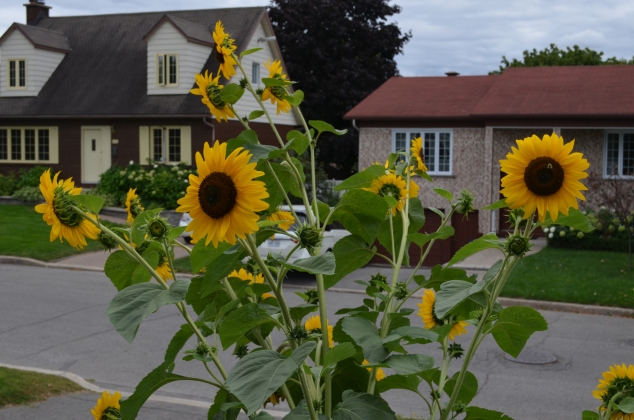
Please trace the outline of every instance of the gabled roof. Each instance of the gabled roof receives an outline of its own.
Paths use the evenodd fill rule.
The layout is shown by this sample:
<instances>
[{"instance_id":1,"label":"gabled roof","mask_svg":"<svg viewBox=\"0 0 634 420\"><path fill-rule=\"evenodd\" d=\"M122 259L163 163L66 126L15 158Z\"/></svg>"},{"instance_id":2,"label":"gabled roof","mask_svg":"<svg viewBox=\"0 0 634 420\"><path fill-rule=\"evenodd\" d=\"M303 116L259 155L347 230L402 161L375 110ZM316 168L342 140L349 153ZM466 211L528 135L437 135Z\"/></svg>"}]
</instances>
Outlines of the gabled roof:
<instances>
[{"instance_id":1,"label":"gabled roof","mask_svg":"<svg viewBox=\"0 0 634 420\"><path fill-rule=\"evenodd\" d=\"M213 47L214 42L212 37L211 32L207 26L198 24L170 15L164 15L143 39L147 42L158 28L165 22L169 22L190 42L196 43Z\"/></svg>"},{"instance_id":2,"label":"gabled roof","mask_svg":"<svg viewBox=\"0 0 634 420\"><path fill-rule=\"evenodd\" d=\"M501 75L481 76L429 77L394 77L390 79L346 114L344 118L363 120L419 120L458 119L483 120L487 118L524 118L563 117L576 118L609 117L634 117L634 65L617 66L596 66L513 68L506 69Z\"/></svg>"},{"instance_id":3,"label":"gabled roof","mask_svg":"<svg viewBox=\"0 0 634 420\"><path fill-rule=\"evenodd\" d=\"M226 30L235 39L238 53L245 48L257 25L266 14L264 7L216 9L88 16L54 17L41 20L35 28L64 33L73 49L64 59L36 97L0 97L0 117L87 116L208 115L208 111L197 96L189 94L177 95L147 95L147 45L142 38L166 15L206 28L210 34L218 20L222 21ZM218 64L211 53L201 72L206 69L217 74Z\"/></svg>"},{"instance_id":4,"label":"gabled roof","mask_svg":"<svg viewBox=\"0 0 634 420\"><path fill-rule=\"evenodd\" d=\"M58 31L45 29L31 25L26 25L15 23L13 23L5 33L0 38L0 47L15 29L20 32L37 48L54 51L66 53L71 51L69 42L64 33Z\"/></svg>"}]
</instances>

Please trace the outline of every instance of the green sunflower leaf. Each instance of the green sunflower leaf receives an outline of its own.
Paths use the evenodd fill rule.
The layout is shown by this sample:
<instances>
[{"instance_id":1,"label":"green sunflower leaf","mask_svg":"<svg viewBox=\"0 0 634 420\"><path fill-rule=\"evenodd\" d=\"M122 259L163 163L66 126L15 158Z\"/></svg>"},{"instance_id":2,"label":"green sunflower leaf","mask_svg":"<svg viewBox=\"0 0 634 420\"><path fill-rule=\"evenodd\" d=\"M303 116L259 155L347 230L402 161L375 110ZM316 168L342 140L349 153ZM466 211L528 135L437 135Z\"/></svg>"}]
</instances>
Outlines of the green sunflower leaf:
<instances>
[{"instance_id":1,"label":"green sunflower leaf","mask_svg":"<svg viewBox=\"0 0 634 420\"><path fill-rule=\"evenodd\" d=\"M311 274L318 274L331 275L335 273L335 263L336 265L335 257L332 252L327 252L318 256L295 260L293 263L289 263L284 260L279 261L286 267L290 269L308 273Z\"/></svg>"},{"instance_id":2,"label":"green sunflower leaf","mask_svg":"<svg viewBox=\"0 0 634 420\"><path fill-rule=\"evenodd\" d=\"M219 243L217 249L210 241L209 245L205 245L205 239L200 239L195 245L190 256L193 273L198 273L203 268L210 264L219 257L232 246L228 242L223 242Z\"/></svg>"},{"instance_id":3,"label":"green sunflower leaf","mask_svg":"<svg viewBox=\"0 0 634 420\"><path fill-rule=\"evenodd\" d=\"M288 95L284 97L290 104L297 107L300 105L304 98L304 93L300 90L296 90L293 95Z\"/></svg>"},{"instance_id":4,"label":"green sunflower leaf","mask_svg":"<svg viewBox=\"0 0 634 420\"><path fill-rule=\"evenodd\" d=\"M600 420L600 417L598 413L591 411L588 410L584 410L582 413L582 420Z\"/></svg>"},{"instance_id":5,"label":"green sunflower leaf","mask_svg":"<svg viewBox=\"0 0 634 420\"><path fill-rule=\"evenodd\" d=\"M91 212L96 215L98 215L104 203L104 199L102 197L89 195L68 195L69 198L76 203L87 208Z\"/></svg>"},{"instance_id":6,"label":"green sunflower leaf","mask_svg":"<svg viewBox=\"0 0 634 420\"><path fill-rule=\"evenodd\" d=\"M448 267L462 261L468 257L484 250L489 249L497 249L503 252L503 247L499 243L497 235L494 233L489 233L465 245L456 252L451 260L447 264Z\"/></svg>"},{"instance_id":7,"label":"green sunflower leaf","mask_svg":"<svg viewBox=\"0 0 634 420\"><path fill-rule=\"evenodd\" d=\"M260 110L257 110L253 111L249 114L248 119L249 120L251 121L256 119L264 115L264 112Z\"/></svg>"},{"instance_id":8,"label":"green sunflower leaf","mask_svg":"<svg viewBox=\"0 0 634 420\"><path fill-rule=\"evenodd\" d=\"M339 136L346 134L348 131L347 129L341 130L336 129L330 124L323 121L317 120L310 120L309 125L317 130L320 134L323 132L329 132Z\"/></svg>"},{"instance_id":9,"label":"green sunflower leaf","mask_svg":"<svg viewBox=\"0 0 634 420\"><path fill-rule=\"evenodd\" d=\"M490 205L483 207L482 210L495 210L500 209L508 207L507 206L505 199L502 199Z\"/></svg>"},{"instance_id":10,"label":"green sunflower leaf","mask_svg":"<svg viewBox=\"0 0 634 420\"><path fill-rule=\"evenodd\" d=\"M476 377L471 372L467 371L464 378L460 391L458 392L458 396L457 400L460 401L464 404L469 404L477 393L478 389L478 382ZM450 397L454 391L456 385L459 372L456 372L445 384L444 390Z\"/></svg>"},{"instance_id":11,"label":"green sunflower leaf","mask_svg":"<svg viewBox=\"0 0 634 420\"><path fill-rule=\"evenodd\" d=\"M454 197L452 193L444 189L440 188L433 188L434 192L435 192L442 197L448 200L451 205L452 202Z\"/></svg>"},{"instance_id":12,"label":"green sunflower leaf","mask_svg":"<svg viewBox=\"0 0 634 420\"><path fill-rule=\"evenodd\" d=\"M624 398L620 400L617 406L619 410L626 414L629 414L634 413L634 398L630 397L624 397Z\"/></svg>"},{"instance_id":13,"label":"green sunflower leaf","mask_svg":"<svg viewBox=\"0 0 634 420\"><path fill-rule=\"evenodd\" d=\"M332 416L332 420L357 420L361 419L374 420L396 420L396 415L385 401L381 398L377 396L360 392L355 392L351 390L345 390L342 395L343 401L336 406Z\"/></svg>"},{"instance_id":14,"label":"green sunflower leaf","mask_svg":"<svg viewBox=\"0 0 634 420\"><path fill-rule=\"evenodd\" d=\"M341 361L354 356L357 352L354 346L350 343L341 343L330 349L325 358L323 364L324 369L325 369Z\"/></svg>"},{"instance_id":15,"label":"green sunflower leaf","mask_svg":"<svg viewBox=\"0 0 634 420\"><path fill-rule=\"evenodd\" d=\"M470 296L480 292L484 288L485 284L484 282L478 282L474 284L466 281L456 280L452 280L443 283L436 295L436 299L434 307L434 311L438 319L442 319L453 309Z\"/></svg>"},{"instance_id":16,"label":"green sunflower leaf","mask_svg":"<svg viewBox=\"0 0 634 420\"><path fill-rule=\"evenodd\" d=\"M382 393L394 389L403 389L418 393L418 388L422 379L416 375L391 375L386 377L382 380L377 382L377 387L379 392Z\"/></svg>"},{"instance_id":17,"label":"green sunflower leaf","mask_svg":"<svg viewBox=\"0 0 634 420\"><path fill-rule=\"evenodd\" d=\"M295 82L284 80L277 78L263 78L262 81L264 85L268 88L268 87L281 86L289 86L297 82Z\"/></svg>"},{"instance_id":18,"label":"green sunflower leaf","mask_svg":"<svg viewBox=\"0 0 634 420\"><path fill-rule=\"evenodd\" d=\"M268 323L274 323L274 320L269 316L265 310L259 307L257 303L250 303L230 312L224 319L219 329L220 338L223 350L227 349L252 329L260 325Z\"/></svg>"},{"instance_id":19,"label":"green sunflower leaf","mask_svg":"<svg viewBox=\"0 0 634 420\"><path fill-rule=\"evenodd\" d=\"M404 355L392 355L385 360L382 364L393 369L398 375L405 375L418 374L432 368L434 364L434 358L430 356L419 354L406 354Z\"/></svg>"},{"instance_id":20,"label":"green sunflower leaf","mask_svg":"<svg viewBox=\"0 0 634 420\"><path fill-rule=\"evenodd\" d=\"M466 416L463 420L514 420L506 415L500 412L495 411L477 407L471 406L466 409Z\"/></svg>"},{"instance_id":21,"label":"green sunflower leaf","mask_svg":"<svg viewBox=\"0 0 634 420\"><path fill-rule=\"evenodd\" d=\"M240 58L244 57L244 56L252 54L257 52L263 49L264 48L253 48L244 51L240 53Z\"/></svg>"},{"instance_id":22,"label":"green sunflower leaf","mask_svg":"<svg viewBox=\"0 0 634 420\"><path fill-rule=\"evenodd\" d=\"M298 405L288 414L281 420L310 420L310 413L303 398ZM318 420L328 420L328 417L322 414L318 414Z\"/></svg>"},{"instance_id":23,"label":"green sunflower leaf","mask_svg":"<svg viewBox=\"0 0 634 420\"><path fill-rule=\"evenodd\" d=\"M268 162L261 162L256 169L265 173L264 175L256 179L263 182L269 195L264 201L268 203L271 210L277 208L284 199L284 194L289 191L294 182L294 178L288 166L283 165L274 162L270 162L270 169ZM275 175L282 186L282 188L280 188L274 176Z\"/></svg>"},{"instance_id":24,"label":"green sunflower leaf","mask_svg":"<svg viewBox=\"0 0 634 420\"><path fill-rule=\"evenodd\" d=\"M220 90L220 94L222 101L231 104L235 104L243 95L245 90L238 84L230 83Z\"/></svg>"},{"instance_id":25,"label":"green sunflower leaf","mask_svg":"<svg viewBox=\"0 0 634 420\"><path fill-rule=\"evenodd\" d=\"M266 145L258 144L248 144L248 143L243 146L245 150L248 150L252 155L249 162L255 162L259 161L263 159L269 159L272 154L281 153L281 151L278 147Z\"/></svg>"},{"instance_id":26,"label":"green sunflower leaf","mask_svg":"<svg viewBox=\"0 0 634 420\"><path fill-rule=\"evenodd\" d=\"M340 221L347 230L352 233L360 236L369 244L373 243L381 227L381 223L385 220L388 209L387 204L383 198L371 192L358 189L346 191L330 219Z\"/></svg>"},{"instance_id":27,"label":"green sunflower leaf","mask_svg":"<svg viewBox=\"0 0 634 420\"><path fill-rule=\"evenodd\" d=\"M152 277L150 272L134 258L124 251L120 250L112 253L108 258L104 267L104 271L106 275L112 282L119 292L134 284L144 283L149 281ZM142 257L152 268L156 268L158 264L159 256L158 252L145 252Z\"/></svg>"},{"instance_id":28,"label":"green sunflower leaf","mask_svg":"<svg viewBox=\"0 0 634 420\"><path fill-rule=\"evenodd\" d=\"M408 235L408 239L417 245L422 248L425 244L435 239L447 239L455 234L455 229L451 226L443 226L439 231L429 234L417 233Z\"/></svg>"},{"instance_id":29,"label":"green sunflower leaf","mask_svg":"<svg viewBox=\"0 0 634 420\"><path fill-rule=\"evenodd\" d=\"M324 284L326 289L333 286L348 274L367 264L375 254L367 245L364 239L357 235L351 235L343 238L336 242L333 248L333 252L335 259L336 270L334 274L324 276Z\"/></svg>"},{"instance_id":30,"label":"green sunflower leaf","mask_svg":"<svg viewBox=\"0 0 634 420\"><path fill-rule=\"evenodd\" d=\"M297 130L291 130L286 134L287 144L285 145L285 149L292 149L296 151L298 155L302 155L306 150L309 146L309 141L305 134Z\"/></svg>"},{"instance_id":31,"label":"green sunflower leaf","mask_svg":"<svg viewBox=\"0 0 634 420\"><path fill-rule=\"evenodd\" d=\"M169 363L173 363L175 360L178 354L182 349L190 338L192 337L194 333L191 326L188 324L183 324L171 340L166 350L164 358L164 362Z\"/></svg>"},{"instance_id":32,"label":"green sunflower leaf","mask_svg":"<svg viewBox=\"0 0 634 420\"><path fill-rule=\"evenodd\" d=\"M572 227L576 229L580 230L585 233L588 233L594 230L592 224L588 218L580 211L571 207L567 216L563 214L559 214L556 223L552 220L549 213L547 213L544 223L539 223L540 226L549 226L554 224L564 226Z\"/></svg>"},{"instance_id":33,"label":"green sunflower leaf","mask_svg":"<svg viewBox=\"0 0 634 420\"><path fill-rule=\"evenodd\" d=\"M383 346L383 342L379 335L377 328L373 323L366 319L359 317L344 317L341 324L343 332L352 338L356 344L362 348L364 357L370 364L379 363L385 359L389 353L387 349Z\"/></svg>"},{"instance_id":34,"label":"green sunflower leaf","mask_svg":"<svg viewBox=\"0 0 634 420\"><path fill-rule=\"evenodd\" d=\"M379 164L375 164L367 168L362 171L355 174L345 180L334 188L337 191L341 191L353 189L363 188L367 188L371 186L372 182L377 178L385 174L386 170L383 166Z\"/></svg>"},{"instance_id":35,"label":"green sunflower leaf","mask_svg":"<svg viewBox=\"0 0 634 420\"><path fill-rule=\"evenodd\" d=\"M547 330L548 325L542 315L534 309L529 307L512 306L504 309L499 313L498 318L491 330L493 337L502 350L513 357L518 357L530 337L534 332Z\"/></svg>"}]
</instances>

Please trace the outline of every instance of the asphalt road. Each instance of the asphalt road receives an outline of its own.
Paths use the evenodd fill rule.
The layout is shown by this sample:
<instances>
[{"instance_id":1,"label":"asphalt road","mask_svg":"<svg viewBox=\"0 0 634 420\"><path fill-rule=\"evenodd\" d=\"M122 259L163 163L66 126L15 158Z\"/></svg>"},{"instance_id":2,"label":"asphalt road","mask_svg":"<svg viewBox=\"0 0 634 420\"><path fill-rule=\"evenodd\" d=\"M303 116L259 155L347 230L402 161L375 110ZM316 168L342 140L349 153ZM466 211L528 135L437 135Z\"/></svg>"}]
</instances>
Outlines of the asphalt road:
<instances>
[{"instance_id":1,"label":"asphalt road","mask_svg":"<svg viewBox=\"0 0 634 420\"><path fill-rule=\"evenodd\" d=\"M108 303L116 291L107 278L101 273L7 265L0 265L0 363L73 372L106 388L131 391L144 376L162 362L167 343L183 322L175 307L165 307L147 319L141 326L134 343L130 345L115 332L105 313ZM550 326L548 331L533 334L526 349L555 354L559 361L546 365L526 365L507 360L490 337L485 340L471 366L471 370L477 377L481 389L472 404L504 412L514 419L579 419L582 410L595 408L598 404L591 394L601 374L610 364L634 362L634 334L634 319L542 311ZM97 399L88 393L52 399L38 406L22 408L17 407L0 410L0 420L49 418L83 419ZM215 390L203 385L181 382L163 388L156 394L211 402ZM394 410L401 415L423 414L422 404L416 395L406 391L395 391L383 394ZM206 410L174 405L169 407L171 415L159 415L162 405L154 403L144 409L140 418L205 418ZM332 322L336 320L335 311L343 306L359 306L363 297L359 294L327 292ZM175 372L185 375L201 375L199 363L178 361ZM435 343L424 346L412 346L409 350L438 356L439 352ZM298 288L289 288L286 295L290 305L302 303L294 293ZM220 358L229 370L236 358L223 354ZM292 283L311 285L309 278L298 278ZM470 336L458 337L466 349ZM417 300L411 299L407 305L416 309ZM458 369L457 365L450 369L451 374ZM412 318L413 325L420 321Z\"/></svg>"}]
</instances>

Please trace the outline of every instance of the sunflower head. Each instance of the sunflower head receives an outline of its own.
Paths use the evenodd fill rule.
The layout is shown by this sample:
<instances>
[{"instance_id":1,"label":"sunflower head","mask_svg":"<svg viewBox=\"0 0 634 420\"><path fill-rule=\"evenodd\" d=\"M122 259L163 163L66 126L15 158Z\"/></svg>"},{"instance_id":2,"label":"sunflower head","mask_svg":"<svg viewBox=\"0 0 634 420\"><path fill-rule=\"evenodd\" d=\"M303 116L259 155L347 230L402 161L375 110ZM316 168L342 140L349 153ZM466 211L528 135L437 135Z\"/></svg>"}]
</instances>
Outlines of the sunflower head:
<instances>
[{"instance_id":1,"label":"sunflower head","mask_svg":"<svg viewBox=\"0 0 634 420\"><path fill-rule=\"evenodd\" d=\"M148 221L147 230L150 237L156 240L161 240L167 237L169 233L170 229L170 225L166 218L161 217L157 215Z\"/></svg>"},{"instance_id":2,"label":"sunflower head","mask_svg":"<svg viewBox=\"0 0 634 420\"><path fill-rule=\"evenodd\" d=\"M321 323L320 315L310 317L305 323L304 326L306 330L309 334L322 334ZM334 347L333 334L333 327L328 322L328 335L329 347Z\"/></svg>"},{"instance_id":3,"label":"sunflower head","mask_svg":"<svg viewBox=\"0 0 634 420\"><path fill-rule=\"evenodd\" d=\"M285 401L285 396L281 393L276 391L276 392L271 395L264 403L264 408L266 408L266 405L270 403L274 406L279 404L281 401Z\"/></svg>"},{"instance_id":4,"label":"sunflower head","mask_svg":"<svg viewBox=\"0 0 634 420\"><path fill-rule=\"evenodd\" d=\"M272 104L277 104L276 114L283 112L290 112L291 106L286 98L288 94L284 86L270 86L263 90L261 97L263 101L271 99L270 100ZM283 71L280 60L276 60L272 63L269 61L263 65L269 70L269 78L275 79L287 82L288 80L286 75Z\"/></svg>"},{"instance_id":5,"label":"sunflower head","mask_svg":"<svg viewBox=\"0 0 634 420\"><path fill-rule=\"evenodd\" d=\"M417 163L417 169L427 173L428 169L424 162L424 151L422 138L419 137L412 140L412 144L410 149L412 156L416 159Z\"/></svg>"},{"instance_id":6,"label":"sunflower head","mask_svg":"<svg viewBox=\"0 0 634 420\"><path fill-rule=\"evenodd\" d=\"M95 420L118 420L121 418L120 405L121 394L116 390L113 395L109 391L104 391L98 400L96 406L90 411Z\"/></svg>"},{"instance_id":7,"label":"sunflower head","mask_svg":"<svg viewBox=\"0 0 634 420\"><path fill-rule=\"evenodd\" d=\"M195 155L199 175L190 174L189 180L186 196L178 200L178 212L189 212L192 219L187 228L195 241L206 237L206 245L212 242L215 248L223 240L235 246L236 237L246 239L245 235L257 232L258 213L268 209L268 205L264 200L269 196L263 182L254 179L265 174L255 169L257 162L250 162L251 155L241 147L236 149L227 157L226 152L227 144L216 141L212 148L206 142L202 156L199 152Z\"/></svg>"},{"instance_id":8,"label":"sunflower head","mask_svg":"<svg viewBox=\"0 0 634 420\"><path fill-rule=\"evenodd\" d=\"M518 256L522 256L530 249L531 245L528 239L520 235L512 235L507 238L505 246L506 251L512 255Z\"/></svg>"},{"instance_id":9,"label":"sunflower head","mask_svg":"<svg viewBox=\"0 0 634 420\"><path fill-rule=\"evenodd\" d=\"M201 96L201 100L203 104L207 105L212 115L214 115L217 121L221 123L221 120L228 121L228 118L234 118L235 116L229 105L222 100L221 93L223 86L219 84L219 75L215 78L206 70L204 74L196 74L195 76L197 88L190 89L190 93Z\"/></svg>"},{"instance_id":10,"label":"sunflower head","mask_svg":"<svg viewBox=\"0 0 634 420\"><path fill-rule=\"evenodd\" d=\"M291 212L283 210L279 208L274 211L266 216L266 220L277 222L281 222L276 225L282 230L287 231L294 224L295 220Z\"/></svg>"},{"instance_id":11,"label":"sunflower head","mask_svg":"<svg viewBox=\"0 0 634 420\"><path fill-rule=\"evenodd\" d=\"M398 211L402 211L405 205L406 200L418 196L419 187L414 181L410 180L409 187L409 195L408 192L406 180L402 177L393 173L388 173L374 180L369 188L365 189L382 197L391 197L395 199L397 203L397 205L391 209L393 216Z\"/></svg>"},{"instance_id":12,"label":"sunflower head","mask_svg":"<svg viewBox=\"0 0 634 420\"><path fill-rule=\"evenodd\" d=\"M320 247L322 242L323 236L322 230L306 224L300 226L297 230L297 234L299 241L300 248L304 248L312 252L313 249Z\"/></svg>"},{"instance_id":13,"label":"sunflower head","mask_svg":"<svg viewBox=\"0 0 634 420\"><path fill-rule=\"evenodd\" d=\"M383 369L379 367L380 368L377 368L375 376L377 382L385 378L386 377L385 373ZM369 363L366 358L361 365L368 365ZM372 370L372 368L365 368L369 371L367 372L371 372Z\"/></svg>"},{"instance_id":14,"label":"sunflower head","mask_svg":"<svg viewBox=\"0 0 634 420\"><path fill-rule=\"evenodd\" d=\"M134 219L145 210L141 203L140 197L136 193L136 189L130 188L127 194L125 203L127 215L127 222L130 223L134 222Z\"/></svg>"},{"instance_id":15,"label":"sunflower head","mask_svg":"<svg viewBox=\"0 0 634 420\"><path fill-rule=\"evenodd\" d=\"M418 303L419 309L418 314L421 318L426 329L432 329L445 324L445 321L438 318L435 313L435 292L431 289L425 289L422 299L422 303ZM455 321L450 318L447 321L452 323L452 327L449 333L449 339L454 340L456 336L464 334L467 332L465 327L469 324L464 321Z\"/></svg>"},{"instance_id":16,"label":"sunflower head","mask_svg":"<svg viewBox=\"0 0 634 420\"><path fill-rule=\"evenodd\" d=\"M82 188L75 188L74 183L72 179L64 180L58 180L59 172L51 179L49 168L40 176L40 190L45 198L46 202L42 204L38 204L34 209L39 213L43 214L43 220L51 227L50 238L51 242L58 238L62 242L66 238L70 245L81 250L87 244L85 237L96 240L101 230L83 217L72 208L77 205L71 200L71 196L80 194Z\"/></svg>"},{"instance_id":17,"label":"sunflower head","mask_svg":"<svg viewBox=\"0 0 634 420\"><path fill-rule=\"evenodd\" d=\"M610 366L608 371L604 372L597 386L597 389L593 391L593 396L603 402L600 407L601 411L605 411L610 401L619 393L623 393L623 397L634 395L634 365L627 366L624 364ZM618 410L613 412L611 419L615 419L634 420L634 415L621 412L622 411ZM617 396L616 405L620 401Z\"/></svg>"},{"instance_id":18,"label":"sunflower head","mask_svg":"<svg viewBox=\"0 0 634 420\"><path fill-rule=\"evenodd\" d=\"M236 74L235 66L237 63L233 56L233 52L237 48L234 44L234 41L229 34L224 31L224 27L220 20L218 21L212 34L214 41L213 49L215 58L219 63L219 74L222 73L226 79L229 79Z\"/></svg>"},{"instance_id":19,"label":"sunflower head","mask_svg":"<svg viewBox=\"0 0 634 420\"><path fill-rule=\"evenodd\" d=\"M512 153L507 154L506 159L501 161L501 170L507 174L501 181L502 188L501 192L506 198L507 205L512 209L523 208L526 218L532 215L536 209L540 221L544 222L547 212L555 222L560 212L567 215L570 208L578 208L577 198L585 201L582 191L588 189L579 181L589 175L585 172L589 167L589 162L579 153L571 153L574 146L574 140L564 145L563 138L554 133L550 136L546 135L541 139L534 135L523 140L517 140L518 148L512 147Z\"/></svg>"}]
</instances>

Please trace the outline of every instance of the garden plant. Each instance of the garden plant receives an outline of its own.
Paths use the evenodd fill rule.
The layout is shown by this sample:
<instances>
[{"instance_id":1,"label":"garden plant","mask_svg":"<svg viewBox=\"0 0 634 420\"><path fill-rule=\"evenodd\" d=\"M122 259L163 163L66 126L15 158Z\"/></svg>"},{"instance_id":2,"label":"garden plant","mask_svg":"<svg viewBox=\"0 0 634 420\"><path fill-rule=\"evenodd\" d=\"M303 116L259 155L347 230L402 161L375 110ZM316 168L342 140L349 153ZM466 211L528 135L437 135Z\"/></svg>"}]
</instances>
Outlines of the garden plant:
<instances>
[{"instance_id":1,"label":"garden plant","mask_svg":"<svg viewBox=\"0 0 634 420\"><path fill-rule=\"evenodd\" d=\"M479 384L468 368L481 342L490 334L503 351L516 358L532 334L547 329L547 323L536 310L526 307L503 307L496 301L512 269L529 248L534 229L556 223L589 233L593 226L577 208L589 163L558 135L521 139L501 164L507 175L502 181L504 199L486 208L492 210L510 206L513 231L504 239L491 232L462 247L445 266L435 266L429 278L418 273L435 242L451 237L455 231L448 223L455 211L468 217L475 197L467 190L457 194L434 187L425 167L422 139L413 140L412 148L388 155L386 164L374 164L336 186L344 194L333 207L316 199L315 148L322 136L344 134L324 121L305 121L301 113L302 91L294 90L279 61L264 63L270 74L261 80L266 89L254 89L240 61L258 48L237 53L237 46L218 21L213 34L219 74L196 74L197 87L190 92L199 96L219 123L235 116L245 129L238 137L208 144L195 156L197 174L190 174L186 195L178 200L178 211L189 212L193 220L186 228L171 228L158 209L146 210L133 189L126 197L130 226L108 229L98 217L103 201L99 196L82 195L71 180L63 180L47 171L39 183L46 202L35 207L51 228L50 239L66 240L71 246L84 247L87 238L98 239L113 251L107 260L104 271L118 291L106 312L119 335L131 343L145 318L165 306L175 305L185 321L167 346L164 360L139 383L133 395L120 402L121 394L104 392L92 412L95 419L134 419L145 402L160 387L176 381L198 381L210 386L209 419L236 419L241 411L252 419L273 419L263 406L285 402L291 410L285 419L396 420L395 412L380 395L391 389L407 390L418 399L427 419L509 419L496 411L471 405ZM377 256L392 266L389 278L378 275L364 281L366 296L356 304L338 310L339 321L330 323L326 290ZM634 413L631 397L634 368L618 367L606 373L595 394L602 401L598 413L586 412L583 418L615 418L614 414ZM484 249L496 249L505 256L478 280L452 265ZM262 259L257 247L274 234L289 235L296 243L295 249L305 248L313 256L289 262L290 255L272 254ZM283 282L290 269L315 275L317 288L300 293L306 303L289 307ZM432 190L447 200L447 211L429 208L443 219L436 231L425 231L425 209L418 195L420 189ZM274 102L278 113L295 111L304 127L281 137L262 101ZM327 224L338 221L352 234L338 241L332 252L320 253L321 239ZM193 279L182 278L173 268L173 248L182 246L190 252ZM261 145L249 122L266 117L280 146ZM307 222L289 231L296 214L278 211L279 204L291 204L291 195L300 199L307 209ZM200 376L184 377L177 372L176 359L184 349L184 361L200 364ZM239 117L233 106L244 94L253 96L261 108ZM220 360L219 352L230 351L238 361L230 371ZM195 245L191 250L175 240L187 228ZM417 293L422 293L417 314L403 304ZM441 347L443 356L436 360L424 352L412 350ZM455 342L455 337L468 332L472 337L467 349ZM220 84L220 77L228 79L239 71L242 77L239 84ZM415 268L405 282L398 279L405 263ZM290 152L300 155L307 151L311 158L307 169ZM310 196L305 186L305 169L311 174ZM448 376L450 364L459 364L458 373ZM380 254L374 244L378 241L388 252ZM418 250L415 258L409 256L412 246Z\"/></svg>"}]
</instances>

